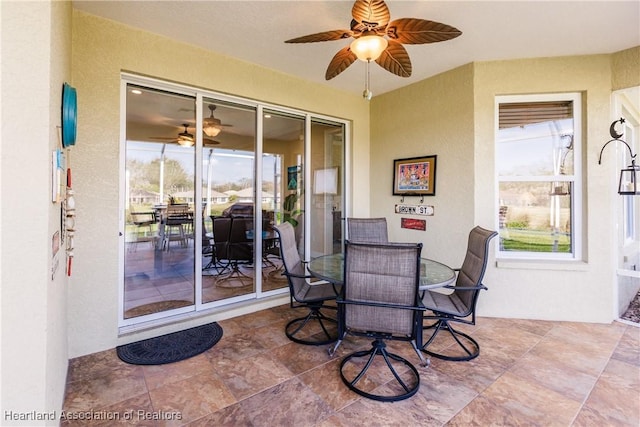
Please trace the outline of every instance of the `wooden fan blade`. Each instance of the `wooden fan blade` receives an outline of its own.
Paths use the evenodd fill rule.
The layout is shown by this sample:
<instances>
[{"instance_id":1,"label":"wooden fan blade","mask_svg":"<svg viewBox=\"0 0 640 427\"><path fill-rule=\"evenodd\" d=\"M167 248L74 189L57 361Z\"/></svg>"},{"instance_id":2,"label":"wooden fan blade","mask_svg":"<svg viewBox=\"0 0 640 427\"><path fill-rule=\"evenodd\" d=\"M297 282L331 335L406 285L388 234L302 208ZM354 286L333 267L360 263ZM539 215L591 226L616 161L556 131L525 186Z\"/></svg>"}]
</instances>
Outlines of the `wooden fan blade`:
<instances>
[{"instance_id":1,"label":"wooden fan blade","mask_svg":"<svg viewBox=\"0 0 640 427\"><path fill-rule=\"evenodd\" d=\"M390 12L387 6L383 0L356 0L352 9L352 13L353 19L363 26L357 26L357 31L372 30L380 27L384 28L390 21Z\"/></svg>"},{"instance_id":2,"label":"wooden fan blade","mask_svg":"<svg viewBox=\"0 0 640 427\"><path fill-rule=\"evenodd\" d=\"M391 22L387 27L386 32L389 38L405 44L420 44L440 42L452 39L461 35L463 33L454 27L442 23L420 19L412 18L402 18Z\"/></svg>"},{"instance_id":3,"label":"wooden fan blade","mask_svg":"<svg viewBox=\"0 0 640 427\"><path fill-rule=\"evenodd\" d=\"M347 46L342 49L335 55L327 68L325 76L326 80L329 80L335 77L349 67L357 58L355 54L351 50L349 46Z\"/></svg>"},{"instance_id":4,"label":"wooden fan blade","mask_svg":"<svg viewBox=\"0 0 640 427\"><path fill-rule=\"evenodd\" d=\"M285 41L285 43L306 43L315 42L330 41L342 39L352 37L353 32L349 30L332 30L308 35L299 37Z\"/></svg>"},{"instance_id":5,"label":"wooden fan blade","mask_svg":"<svg viewBox=\"0 0 640 427\"><path fill-rule=\"evenodd\" d=\"M390 72L401 77L411 77L412 67L411 62L407 51L401 44L393 40L388 41L388 46L376 61L381 67Z\"/></svg>"}]
</instances>

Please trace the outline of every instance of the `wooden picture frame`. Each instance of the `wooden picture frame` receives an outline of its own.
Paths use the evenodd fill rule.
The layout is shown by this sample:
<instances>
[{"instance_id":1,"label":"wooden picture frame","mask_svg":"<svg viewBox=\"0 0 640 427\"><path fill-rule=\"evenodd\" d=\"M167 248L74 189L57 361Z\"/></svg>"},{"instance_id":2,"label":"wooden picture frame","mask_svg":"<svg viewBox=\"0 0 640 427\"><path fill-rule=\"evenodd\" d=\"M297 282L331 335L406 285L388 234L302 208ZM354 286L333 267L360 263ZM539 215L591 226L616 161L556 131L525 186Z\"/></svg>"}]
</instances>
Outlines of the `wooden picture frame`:
<instances>
[{"instance_id":1,"label":"wooden picture frame","mask_svg":"<svg viewBox=\"0 0 640 427\"><path fill-rule=\"evenodd\" d=\"M394 160L393 179L393 195L412 196L435 196L436 172L436 165L437 155L431 155L425 156Z\"/></svg>"}]
</instances>

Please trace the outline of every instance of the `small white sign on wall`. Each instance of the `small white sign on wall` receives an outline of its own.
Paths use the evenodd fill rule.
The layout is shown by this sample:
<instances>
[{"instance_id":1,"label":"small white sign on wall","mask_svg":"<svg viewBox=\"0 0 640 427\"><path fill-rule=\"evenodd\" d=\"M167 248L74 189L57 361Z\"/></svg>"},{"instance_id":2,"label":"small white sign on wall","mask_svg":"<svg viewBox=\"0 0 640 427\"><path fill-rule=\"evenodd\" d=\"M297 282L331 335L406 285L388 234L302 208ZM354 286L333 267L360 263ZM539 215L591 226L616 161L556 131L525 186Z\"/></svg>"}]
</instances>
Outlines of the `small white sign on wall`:
<instances>
[{"instance_id":1,"label":"small white sign on wall","mask_svg":"<svg viewBox=\"0 0 640 427\"><path fill-rule=\"evenodd\" d=\"M434 207L430 205L417 205L395 204L395 214L403 214L427 216L434 216Z\"/></svg>"}]
</instances>

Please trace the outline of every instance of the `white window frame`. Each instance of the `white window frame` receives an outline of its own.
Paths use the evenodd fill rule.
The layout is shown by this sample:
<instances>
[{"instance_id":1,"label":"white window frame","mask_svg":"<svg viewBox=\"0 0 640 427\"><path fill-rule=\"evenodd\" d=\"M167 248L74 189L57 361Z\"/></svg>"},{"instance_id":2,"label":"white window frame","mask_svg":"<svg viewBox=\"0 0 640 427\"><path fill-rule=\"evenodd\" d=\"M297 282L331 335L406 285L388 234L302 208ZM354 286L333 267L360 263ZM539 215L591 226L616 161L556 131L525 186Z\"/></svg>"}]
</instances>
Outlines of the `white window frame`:
<instances>
[{"instance_id":1,"label":"white window frame","mask_svg":"<svg viewBox=\"0 0 640 427\"><path fill-rule=\"evenodd\" d=\"M530 252L510 251L503 251L497 241L496 254L497 259L521 260L570 261L582 261L582 216L583 212L582 183L583 179L582 172L582 147L583 143L582 132L582 97L580 93L572 93L539 94L527 95L504 95L495 97L495 128L494 142L497 147L499 127L499 110L500 104L531 102L572 101L573 109L574 131L573 152L574 160L573 165L574 169L572 179L568 179L569 176L499 176L500 168L498 164L497 148L495 159L495 200L496 212L495 219L497 230L499 223L498 208L500 204L500 182L514 182L518 181L537 182L570 181L572 186L570 195L571 211L571 253L563 253Z\"/></svg>"}]
</instances>

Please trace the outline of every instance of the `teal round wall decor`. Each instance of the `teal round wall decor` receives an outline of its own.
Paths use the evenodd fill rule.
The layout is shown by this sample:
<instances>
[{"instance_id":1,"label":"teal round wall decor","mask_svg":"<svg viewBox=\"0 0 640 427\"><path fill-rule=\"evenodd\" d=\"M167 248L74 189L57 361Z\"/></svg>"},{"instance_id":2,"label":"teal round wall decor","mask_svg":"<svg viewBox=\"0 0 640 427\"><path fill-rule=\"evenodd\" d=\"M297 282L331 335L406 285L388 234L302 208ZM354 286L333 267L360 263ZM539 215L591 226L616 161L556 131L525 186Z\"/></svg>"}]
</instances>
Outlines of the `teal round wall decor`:
<instances>
[{"instance_id":1,"label":"teal round wall decor","mask_svg":"<svg viewBox=\"0 0 640 427\"><path fill-rule=\"evenodd\" d=\"M76 140L77 120L77 98L76 89L71 86L67 83L64 83L62 97L62 142L63 148L75 145Z\"/></svg>"}]
</instances>

